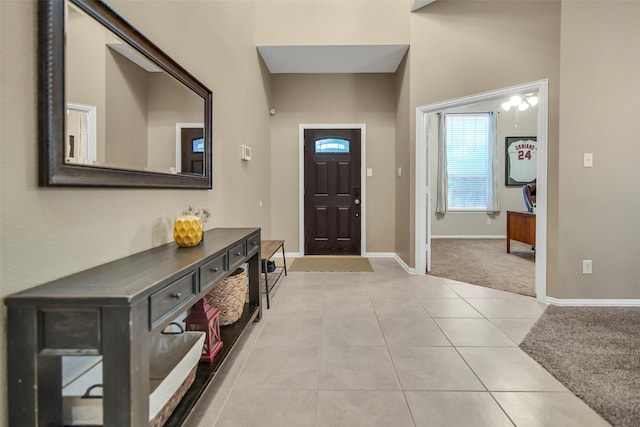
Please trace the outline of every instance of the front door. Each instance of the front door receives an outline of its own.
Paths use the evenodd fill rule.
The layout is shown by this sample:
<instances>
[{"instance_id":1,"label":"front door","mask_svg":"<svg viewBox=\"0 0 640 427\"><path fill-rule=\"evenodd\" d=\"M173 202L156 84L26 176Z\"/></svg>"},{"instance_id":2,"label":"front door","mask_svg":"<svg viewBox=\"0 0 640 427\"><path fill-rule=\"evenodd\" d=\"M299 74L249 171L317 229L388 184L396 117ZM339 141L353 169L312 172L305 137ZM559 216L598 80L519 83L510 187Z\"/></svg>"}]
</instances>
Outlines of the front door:
<instances>
[{"instance_id":1,"label":"front door","mask_svg":"<svg viewBox=\"0 0 640 427\"><path fill-rule=\"evenodd\" d=\"M204 145L203 128L181 128L181 144L182 148L181 153L181 172L184 174L191 174L204 175Z\"/></svg>"},{"instance_id":2,"label":"front door","mask_svg":"<svg viewBox=\"0 0 640 427\"><path fill-rule=\"evenodd\" d=\"M305 129L304 133L305 149L304 170L305 188L304 205L305 255L360 255L361 225L361 177L361 133L360 129Z\"/></svg>"}]
</instances>

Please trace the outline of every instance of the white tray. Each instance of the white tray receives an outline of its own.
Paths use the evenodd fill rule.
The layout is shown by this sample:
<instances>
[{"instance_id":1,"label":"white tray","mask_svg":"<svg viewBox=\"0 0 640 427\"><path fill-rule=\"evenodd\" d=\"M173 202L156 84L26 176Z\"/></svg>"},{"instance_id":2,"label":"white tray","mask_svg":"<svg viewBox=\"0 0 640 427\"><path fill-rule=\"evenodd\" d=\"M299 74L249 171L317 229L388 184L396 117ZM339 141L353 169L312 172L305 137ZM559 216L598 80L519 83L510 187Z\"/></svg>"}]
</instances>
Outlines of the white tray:
<instances>
[{"instance_id":1,"label":"white tray","mask_svg":"<svg viewBox=\"0 0 640 427\"><path fill-rule=\"evenodd\" d=\"M157 334L152 340L150 347L150 377L149 420L151 421L163 408L182 384L190 372L197 364L201 355L205 336L204 332L189 331L179 334ZM102 388L97 388L90 394L96 398L82 398L88 388L96 384L102 384L102 362L101 361L85 373L63 388L63 425L103 425Z\"/></svg>"}]
</instances>

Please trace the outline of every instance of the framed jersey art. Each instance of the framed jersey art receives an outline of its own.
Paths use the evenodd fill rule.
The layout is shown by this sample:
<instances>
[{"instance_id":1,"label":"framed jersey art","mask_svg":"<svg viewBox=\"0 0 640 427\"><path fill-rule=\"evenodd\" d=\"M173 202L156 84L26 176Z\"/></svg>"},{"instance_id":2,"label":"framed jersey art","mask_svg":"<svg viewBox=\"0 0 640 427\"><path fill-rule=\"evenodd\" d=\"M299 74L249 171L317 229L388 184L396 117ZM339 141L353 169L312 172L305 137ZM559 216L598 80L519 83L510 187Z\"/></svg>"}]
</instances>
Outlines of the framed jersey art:
<instances>
[{"instance_id":1,"label":"framed jersey art","mask_svg":"<svg viewBox=\"0 0 640 427\"><path fill-rule=\"evenodd\" d=\"M505 186L521 186L532 182L536 179L537 161L537 137L505 137Z\"/></svg>"}]
</instances>

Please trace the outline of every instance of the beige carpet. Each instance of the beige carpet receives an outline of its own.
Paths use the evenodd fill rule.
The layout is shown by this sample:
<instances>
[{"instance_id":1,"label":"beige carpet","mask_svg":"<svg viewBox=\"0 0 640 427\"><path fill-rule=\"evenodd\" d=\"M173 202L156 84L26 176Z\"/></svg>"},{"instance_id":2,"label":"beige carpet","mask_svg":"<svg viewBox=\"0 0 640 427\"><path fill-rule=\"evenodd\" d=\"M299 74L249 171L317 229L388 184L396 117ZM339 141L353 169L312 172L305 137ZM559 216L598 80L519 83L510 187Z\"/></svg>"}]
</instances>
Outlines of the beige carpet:
<instances>
[{"instance_id":1,"label":"beige carpet","mask_svg":"<svg viewBox=\"0 0 640 427\"><path fill-rule=\"evenodd\" d=\"M350 256L307 256L300 258L295 258L292 263L288 268L288 271L307 272L372 272L374 271L368 259L366 258Z\"/></svg>"},{"instance_id":2,"label":"beige carpet","mask_svg":"<svg viewBox=\"0 0 640 427\"><path fill-rule=\"evenodd\" d=\"M637 328L640 323L640 307L566 307L550 305L546 310L519 346L574 393L615 427L640 427L640 335Z\"/></svg>"},{"instance_id":3,"label":"beige carpet","mask_svg":"<svg viewBox=\"0 0 640 427\"><path fill-rule=\"evenodd\" d=\"M473 284L530 296L535 296L535 254L530 245L526 245L512 240L510 254L506 254L506 241L502 239L431 239L432 257L431 270L428 274Z\"/></svg>"}]
</instances>

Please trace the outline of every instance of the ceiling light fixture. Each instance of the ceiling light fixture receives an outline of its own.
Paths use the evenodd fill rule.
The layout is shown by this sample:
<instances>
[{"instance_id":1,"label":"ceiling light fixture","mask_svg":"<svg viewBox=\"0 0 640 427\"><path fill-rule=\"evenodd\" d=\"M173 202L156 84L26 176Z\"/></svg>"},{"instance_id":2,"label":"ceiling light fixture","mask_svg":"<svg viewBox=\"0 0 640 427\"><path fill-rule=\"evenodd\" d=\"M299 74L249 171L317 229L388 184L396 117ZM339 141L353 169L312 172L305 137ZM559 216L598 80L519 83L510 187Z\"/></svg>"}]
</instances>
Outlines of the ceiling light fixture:
<instances>
[{"instance_id":1,"label":"ceiling light fixture","mask_svg":"<svg viewBox=\"0 0 640 427\"><path fill-rule=\"evenodd\" d=\"M507 101L501 104L503 110L510 111L513 107L515 110L515 127L517 127L520 121L519 116L519 112L528 110L531 107L535 107L538 103L538 92L530 92L522 95L514 95Z\"/></svg>"},{"instance_id":2,"label":"ceiling light fixture","mask_svg":"<svg viewBox=\"0 0 640 427\"><path fill-rule=\"evenodd\" d=\"M522 96L518 95L512 96L509 101L507 101L501 104L502 108L506 111L508 111L513 107L520 111L524 111L531 107L535 107L538 103L538 94L533 92L527 93Z\"/></svg>"}]
</instances>

